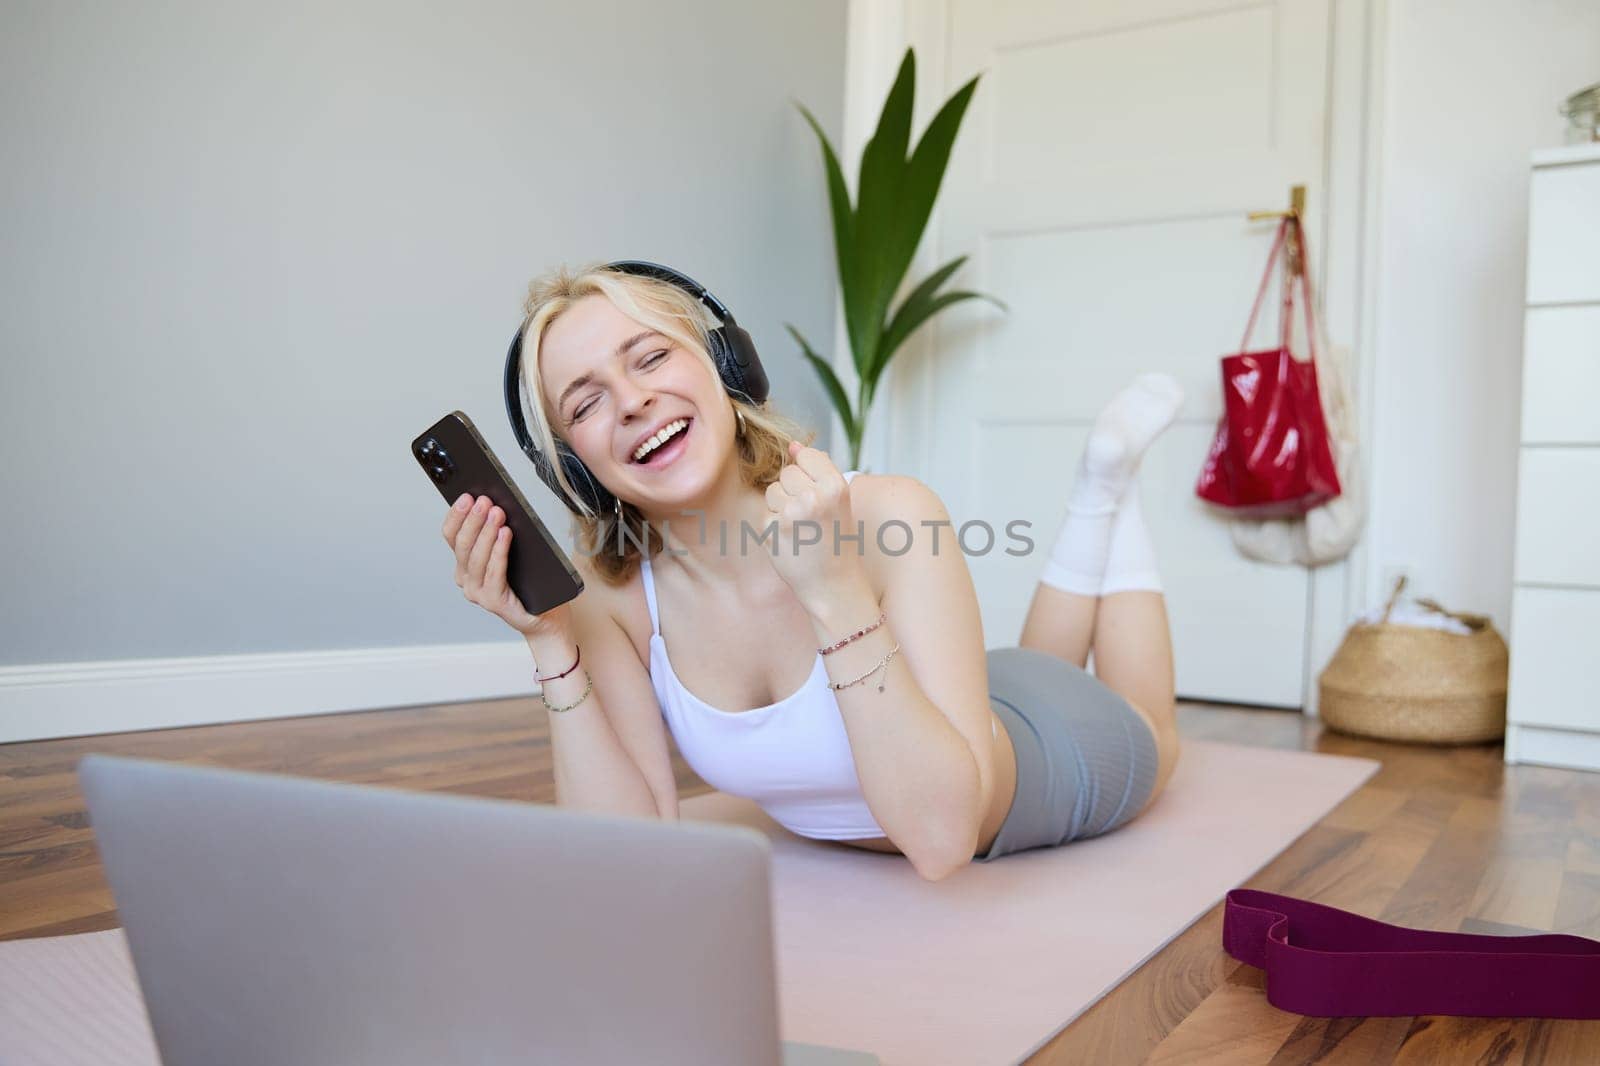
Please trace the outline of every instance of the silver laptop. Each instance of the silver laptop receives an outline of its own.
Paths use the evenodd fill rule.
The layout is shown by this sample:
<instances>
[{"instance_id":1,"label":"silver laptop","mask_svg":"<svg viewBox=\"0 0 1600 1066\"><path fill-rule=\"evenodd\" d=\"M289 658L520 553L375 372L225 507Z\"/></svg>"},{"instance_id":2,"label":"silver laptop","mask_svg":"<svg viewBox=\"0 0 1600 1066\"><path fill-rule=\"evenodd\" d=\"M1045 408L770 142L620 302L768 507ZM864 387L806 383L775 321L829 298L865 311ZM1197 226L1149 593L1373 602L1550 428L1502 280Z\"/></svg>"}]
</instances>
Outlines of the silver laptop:
<instances>
[{"instance_id":1,"label":"silver laptop","mask_svg":"<svg viewBox=\"0 0 1600 1066\"><path fill-rule=\"evenodd\" d=\"M780 1041L769 884L770 843L753 828L591 814L551 807L91 755L78 770L164 1066L402 1066L406 1064L610 1063L869 1066L875 1055Z\"/></svg>"}]
</instances>

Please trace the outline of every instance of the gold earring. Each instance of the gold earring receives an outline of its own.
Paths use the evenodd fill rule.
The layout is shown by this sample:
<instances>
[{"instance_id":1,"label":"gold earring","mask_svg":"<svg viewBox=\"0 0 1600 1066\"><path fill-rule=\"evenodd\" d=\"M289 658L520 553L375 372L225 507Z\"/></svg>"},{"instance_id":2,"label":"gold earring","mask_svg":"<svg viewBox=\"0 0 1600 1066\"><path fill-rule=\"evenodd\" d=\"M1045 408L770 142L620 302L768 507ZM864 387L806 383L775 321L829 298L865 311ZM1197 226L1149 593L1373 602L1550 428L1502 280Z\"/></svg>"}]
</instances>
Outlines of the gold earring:
<instances>
[{"instance_id":1,"label":"gold earring","mask_svg":"<svg viewBox=\"0 0 1600 1066\"><path fill-rule=\"evenodd\" d=\"M746 420L742 410L736 407L735 409L736 413L738 434L742 437L746 432Z\"/></svg>"}]
</instances>

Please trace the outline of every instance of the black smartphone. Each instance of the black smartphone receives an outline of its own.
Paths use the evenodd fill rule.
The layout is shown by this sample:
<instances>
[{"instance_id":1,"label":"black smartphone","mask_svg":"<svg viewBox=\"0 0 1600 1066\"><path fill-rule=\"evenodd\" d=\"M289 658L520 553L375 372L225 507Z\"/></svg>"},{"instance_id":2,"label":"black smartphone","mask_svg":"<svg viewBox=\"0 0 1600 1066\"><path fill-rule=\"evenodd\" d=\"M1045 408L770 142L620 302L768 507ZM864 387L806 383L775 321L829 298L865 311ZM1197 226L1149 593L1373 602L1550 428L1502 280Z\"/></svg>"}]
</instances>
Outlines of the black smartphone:
<instances>
[{"instance_id":1,"label":"black smartphone","mask_svg":"<svg viewBox=\"0 0 1600 1066\"><path fill-rule=\"evenodd\" d=\"M585 587L581 576L515 485L468 416L458 410L443 417L411 442L413 454L449 506L464 493L488 498L503 510L512 535L506 582L529 613L540 614L575 598Z\"/></svg>"}]
</instances>

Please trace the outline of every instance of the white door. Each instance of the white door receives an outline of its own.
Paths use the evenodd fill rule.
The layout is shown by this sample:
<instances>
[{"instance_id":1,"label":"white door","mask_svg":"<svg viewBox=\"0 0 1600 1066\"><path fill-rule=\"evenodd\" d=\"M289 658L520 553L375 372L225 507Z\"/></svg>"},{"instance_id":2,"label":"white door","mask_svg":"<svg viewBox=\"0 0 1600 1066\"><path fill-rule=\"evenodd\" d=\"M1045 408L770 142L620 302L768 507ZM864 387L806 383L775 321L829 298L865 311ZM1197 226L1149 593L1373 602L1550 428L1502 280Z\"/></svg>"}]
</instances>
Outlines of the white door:
<instances>
[{"instance_id":1,"label":"white door","mask_svg":"<svg viewBox=\"0 0 1600 1066\"><path fill-rule=\"evenodd\" d=\"M1322 189L1329 13L1327 0L1286 0L1253 4L1207 0L1099 0L1079 2L950 0L944 90L934 107L980 70L984 73L956 143L939 203L936 262L971 256L953 284L1001 297L1010 313L973 300L936 318L931 341L910 363L895 418L898 459L941 493L957 523L982 518L1000 534L995 549L983 555L976 533L968 544L989 646L1016 642L1035 583L1064 515L1066 495L1086 433L1098 409L1139 371L1174 373L1189 394L1182 419L1155 444L1142 466L1143 503L1164 576L1175 645L1177 690L1182 697L1283 706L1301 705L1311 581L1305 569L1254 564L1235 552L1225 526L1194 497L1193 486L1220 412L1219 357L1237 349L1274 227L1247 221L1248 211L1286 206L1291 184L1307 184L1314 212ZM1031 522L1032 553L1009 556L1005 525L1016 518ZM1257 341L1275 337L1276 302L1268 299Z\"/></svg>"}]
</instances>

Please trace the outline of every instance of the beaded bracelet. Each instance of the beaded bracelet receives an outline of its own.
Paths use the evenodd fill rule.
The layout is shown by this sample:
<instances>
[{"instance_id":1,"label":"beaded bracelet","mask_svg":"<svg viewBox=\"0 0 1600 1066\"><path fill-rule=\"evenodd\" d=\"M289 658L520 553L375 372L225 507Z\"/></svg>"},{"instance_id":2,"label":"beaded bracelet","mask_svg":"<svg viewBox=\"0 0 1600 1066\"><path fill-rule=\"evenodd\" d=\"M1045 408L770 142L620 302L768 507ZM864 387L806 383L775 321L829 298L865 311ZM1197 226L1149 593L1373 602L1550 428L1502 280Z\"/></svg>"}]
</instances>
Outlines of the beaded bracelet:
<instances>
[{"instance_id":1,"label":"beaded bracelet","mask_svg":"<svg viewBox=\"0 0 1600 1066\"><path fill-rule=\"evenodd\" d=\"M864 636L882 625L886 620L886 612L881 612L877 620L829 646L818 650L820 655L827 655Z\"/></svg>"},{"instance_id":2,"label":"beaded bracelet","mask_svg":"<svg viewBox=\"0 0 1600 1066\"><path fill-rule=\"evenodd\" d=\"M566 670L558 674L547 677L535 677L536 681L542 683L546 681L558 679L565 676L573 671L581 660L581 645L577 645L577 656L573 665Z\"/></svg>"},{"instance_id":3,"label":"beaded bracelet","mask_svg":"<svg viewBox=\"0 0 1600 1066\"><path fill-rule=\"evenodd\" d=\"M592 677L590 677L582 694L572 703L564 707L552 706L541 690L540 696L541 700L549 711L559 713L569 711L583 702L589 695L592 690Z\"/></svg>"}]
</instances>

